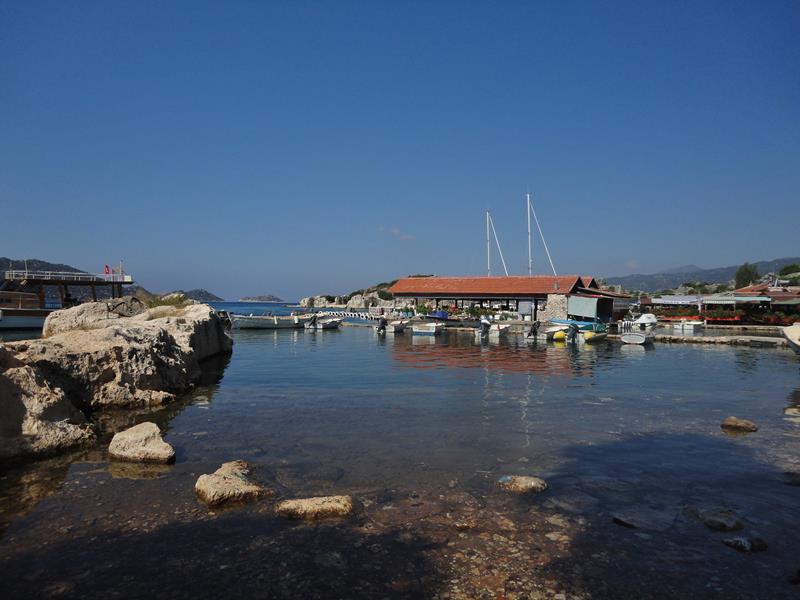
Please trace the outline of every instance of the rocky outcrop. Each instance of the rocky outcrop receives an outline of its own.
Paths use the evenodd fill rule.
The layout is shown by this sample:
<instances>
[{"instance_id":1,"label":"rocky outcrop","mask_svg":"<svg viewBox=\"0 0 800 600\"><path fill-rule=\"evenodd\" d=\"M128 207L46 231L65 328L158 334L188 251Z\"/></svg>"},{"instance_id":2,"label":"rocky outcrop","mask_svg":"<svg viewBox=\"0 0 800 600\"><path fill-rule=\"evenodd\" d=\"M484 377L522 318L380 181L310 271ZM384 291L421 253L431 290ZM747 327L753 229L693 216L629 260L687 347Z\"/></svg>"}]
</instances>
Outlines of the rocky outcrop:
<instances>
[{"instance_id":1,"label":"rocky outcrop","mask_svg":"<svg viewBox=\"0 0 800 600\"><path fill-rule=\"evenodd\" d=\"M741 419L734 416L730 416L723 420L720 426L723 430L736 433L745 433L758 431L758 426L753 422L746 419Z\"/></svg>"},{"instance_id":2,"label":"rocky outcrop","mask_svg":"<svg viewBox=\"0 0 800 600\"><path fill-rule=\"evenodd\" d=\"M163 441L160 430L156 424L151 422L144 422L114 435L109 448L109 456L114 459L133 462L146 462L167 464L173 462L175 458L175 452L171 445Z\"/></svg>"},{"instance_id":3,"label":"rocky outcrop","mask_svg":"<svg viewBox=\"0 0 800 600\"><path fill-rule=\"evenodd\" d=\"M250 471L246 462L239 460L224 463L215 473L201 475L196 482L195 489L197 496L204 502L210 505L215 506L225 503L235 501L239 502L256 499L265 495L271 495L271 491L251 482L248 478Z\"/></svg>"},{"instance_id":4,"label":"rocky outcrop","mask_svg":"<svg viewBox=\"0 0 800 600\"><path fill-rule=\"evenodd\" d=\"M317 296L304 297L299 302L300 307L313 308L318 308L339 307L344 306L346 302L345 299L339 296L328 296L321 295Z\"/></svg>"},{"instance_id":5,"label":"rocky outcrop","mask_svg":"<svg viewBox=\"0 0 800 600\"><path fill-rule=\"evenodd\" d=\"M275 509L278 514L288 518L313 520L334 517L341 517L349 515L354 509L352 498L348 496L326 496L301 499L287 500L279 503Z\"/></svg>"},{"instance_id":6,"label":"rocky outcrop","mask_svg":"<svg viewBox=\"0 0 800 600\"><path fill-rule=\"evenodd\" d=\"M68 449L94 441L95 435L84 414L71 403L62 389L52 386L42 374L19 360L6 348L0 345L0 463L21 456L36 456L48 454L53 448Z\"/></svg>"},{"instance_id":7,"label":"rocky outcrop","mask_svg":"<svg viewBox=\"0 0 800 600\"><path fill-rule=\"evenodd\" d=\"M498 479L497 485L504 490L520 494L531 493L539 493L548 489L548 484L541 478L529 476L503 476Z\"/></svg>"},{"instance_id":8,"label":"rocky outcrop","mask_svg":"<svg viewBox=\"0 0 800 600\"><path fill-rule=\"evenodd\" d=\"M108 302L98 302L52 313L46 324L48 338L3 344L0 348L0 416L4 417L0 426L0 459L50 453L90 441L94 436L85 416L95 410L107 407L146 407L163 405L189 389L201 374L200 362L214 355L231 352L232 341L218 315L206 304L183 307L163 306L141 311L131 317L109 316Z\"/></svg>"},{"instance_id":9,"label":"rocky outcrop","mask_svg":"<svg viewBox=\"0 0 800 600\"><path fill-rule=\"evenodd\" d=\"M42 337L47 338L62 332L77 330L100 329L106 327L123 318L137 315L144 312L148 309L138 298L127 296L122 298L99 302L94 302L82 304L70 309L56 311L48 315L43 328Z\"/></svg>"}]
</instances>

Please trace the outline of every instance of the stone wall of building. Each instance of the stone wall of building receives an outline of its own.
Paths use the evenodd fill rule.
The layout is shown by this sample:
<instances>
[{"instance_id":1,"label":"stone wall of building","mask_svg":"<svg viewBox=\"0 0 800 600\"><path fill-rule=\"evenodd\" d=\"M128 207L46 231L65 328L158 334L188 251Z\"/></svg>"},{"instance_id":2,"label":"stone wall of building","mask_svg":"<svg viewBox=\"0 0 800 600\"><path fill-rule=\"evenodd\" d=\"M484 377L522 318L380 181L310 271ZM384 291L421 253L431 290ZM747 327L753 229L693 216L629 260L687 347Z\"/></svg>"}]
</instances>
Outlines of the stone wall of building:
<instances>
[{"instance_id":1,"label":"stone wall of building","mask_svg":"<svg viewBox=\"0 0 800 600\"><path fill-rule=\"evenodd\" d=\"M541 322L545 322L556 318L561 319L565 319L567 316L567 312L568 296L564 294L548 294L546 304L544 310L541 307L542 302L539 302L539 309L537 313L537 319Z\"/></svg>"}]
</instances>

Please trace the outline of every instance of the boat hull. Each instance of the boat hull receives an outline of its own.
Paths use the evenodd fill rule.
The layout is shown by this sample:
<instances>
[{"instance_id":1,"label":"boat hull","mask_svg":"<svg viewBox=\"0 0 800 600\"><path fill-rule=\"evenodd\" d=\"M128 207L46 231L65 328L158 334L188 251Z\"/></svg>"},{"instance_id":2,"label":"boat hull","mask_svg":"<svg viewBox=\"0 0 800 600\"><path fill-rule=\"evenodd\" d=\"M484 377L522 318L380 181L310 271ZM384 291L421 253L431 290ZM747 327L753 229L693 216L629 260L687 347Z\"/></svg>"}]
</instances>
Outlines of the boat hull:
<instances>
[{"instance_id":1,"label":"boat hull","mask_svg":"<svg viewBox=\"0 0 800 600\"><path fill-rule=\"evenodd\" d=\"M654 336L648 332L638 331L631 332L627 332L620 335L620 340L625 344L643 345L653 342Z\"/></svg>"},{"instance_id":2,"label":"boat hull","mask_svg":"<svg viewBox=\"0 0 800 600\"><path fill-rule=\"evenodd\" d=\"M14 309L2 308L0 311L0 329L28 329L32 330L36 329L41 330L48 315L54 311L47 309Z\"/></svg>"},{"instance_id":3,"label":"boat hull","mask_svg":"<svg viewBox=\"0 0 800 600\"><path fill-rule=\"evenodd\" d=\"M265 329L269 330L282 329L301 329L310 318L305 316L286 317L270 316L249 316L232 314L230 317L233 328L238 329Z\"/></svg>"},{"instance_id":4,"label":"boat hull","mask_svg":"<svg viewBox=\"0 0 800 600\"><path fill-rule=\"evenodd\" d=\"M412 334L420 336L434 336L440 334L444 328L444 324L439 322L426 322L422 323L419 323L412 326Z\"/></svg>"},{"instance_id":5,"label":"boat hull","mask_svg":"<svg viewBox=\"0 0 800 600\"><path fill-rule=\"evenodd\" d=\"M784 327L781 331L791 348L798 354L800 354L800 323L796 323L791 326Z\"/></svg>"}]
</instances>

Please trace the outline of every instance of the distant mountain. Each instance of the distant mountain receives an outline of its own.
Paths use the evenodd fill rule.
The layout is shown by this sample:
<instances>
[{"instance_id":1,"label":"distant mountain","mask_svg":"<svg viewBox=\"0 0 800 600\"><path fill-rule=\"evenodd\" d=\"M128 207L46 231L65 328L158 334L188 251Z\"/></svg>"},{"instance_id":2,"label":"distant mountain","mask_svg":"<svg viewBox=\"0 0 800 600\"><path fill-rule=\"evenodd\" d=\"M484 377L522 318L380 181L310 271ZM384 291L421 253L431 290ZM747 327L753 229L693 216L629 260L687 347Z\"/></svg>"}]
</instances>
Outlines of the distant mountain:
<instances>
[{"instance_id":1,"label":"distant mountain","mask_svg":"<svg viewBox=\"0 0 800 600\"><path fill-rule=\"evenodd\" d=\"M193 289L188 291L176 290L170 293L179 294L183 294L186 298L205 303L206 302L221 302L225 300L204 289Z\"/></svg>"},{"instance_id":2,"label":"distant mountain","mask_svg":"<svg viewBox=\"0 0 800 600\"><path fill-rule=\"evenodd\" d=\"M691 264L672 268L660 272L660 274L678 274L682 273L695 272L703 270L702 267Z\"/></svg>"},{"instance_id":3,"label":"distant mountain","mask_svg":"<svg viewBox=\"0 0 800 600\"><path fill-rule=\"evenodd\" d=\"M735 278L735 274L740 265L724 267L679 271L675 269L653 274L639 274L604 278L605 283L613 285L620 285L629 290L639 290L649 292L675 288L686 282L726 283ZM753 263L761 274L772 272L777 272L784 266L800 261L799 257L789 257Z\"/></svg>"},{"instance_id":4,"label":"distant mountain","mask_svg":"<svg viewBox=\"0 0 800 600\"><path fill-rule=\"evenodd\" d=\"M243 297L238 300L241 302L278 302L276 303L285 302L280 298L273 295L260 295L256 296L251 296Z\"/></svg>"},{"instance_id":5,"label":"distant mountain","mask_svg":"<svg viewBox=\"0 0 800 600\"><path fill-rule=\"evenodd\" d=\"M6 270L23 270L27 268L30 271L49 271L72 272L85 272L65 264L53 263L36 259L30 259L26 260L20 259L12 259L5 257L0 257L0 274L4 275Z\"/></svg>"}]
</instances>

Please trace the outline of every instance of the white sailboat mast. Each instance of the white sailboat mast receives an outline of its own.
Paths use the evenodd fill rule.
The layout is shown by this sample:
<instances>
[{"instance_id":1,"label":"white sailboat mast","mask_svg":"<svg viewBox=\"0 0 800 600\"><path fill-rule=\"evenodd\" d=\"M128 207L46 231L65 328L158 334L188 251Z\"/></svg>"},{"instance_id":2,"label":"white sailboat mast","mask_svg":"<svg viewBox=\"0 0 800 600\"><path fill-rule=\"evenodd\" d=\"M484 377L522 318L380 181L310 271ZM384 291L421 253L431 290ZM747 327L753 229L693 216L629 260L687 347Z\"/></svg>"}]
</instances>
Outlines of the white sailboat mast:
<instances>
[{"instance_id":1,"label":"white sailboat mast","mask_svg":"<svg viewBox=\"0 0 800 600\"><path fill-rule=\"evenodd\" d=\"M529 212L533 214L534 220L541 239L549 262L554 275L558 276L557 275L553 262L550 255L548 247L545 240L532 202L530 202L530 198L529 196L528 206Z\"/></svg>"},{"instance_id":2,"label":"white sailboat mast","mask_svg":"<svg viewBox=\"0 0 800 600\"><path fill-rule=\"evenodd\" d=\"M487 209L486 214L486 239L487 261L487 276L491 276L491 269L490 246L490 227L489 223L490 219L489 211Z\"/></svg>"},{"instance_id":3,"label":"white sailboat mast","mask_svg":"<svg viewBox=\"0 0 800 600\"><path fill-rule=\"evenodd\" d=\"M527 207L526 213L527 219L527 231L528 253L528 270L529 276L532 276L532 263L531 240L531 231L530 210L531 208L530 193L526 193Z\"/></svg>"}]
</instances>

